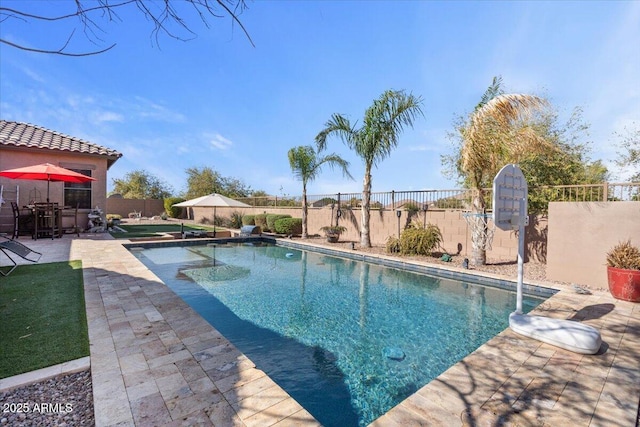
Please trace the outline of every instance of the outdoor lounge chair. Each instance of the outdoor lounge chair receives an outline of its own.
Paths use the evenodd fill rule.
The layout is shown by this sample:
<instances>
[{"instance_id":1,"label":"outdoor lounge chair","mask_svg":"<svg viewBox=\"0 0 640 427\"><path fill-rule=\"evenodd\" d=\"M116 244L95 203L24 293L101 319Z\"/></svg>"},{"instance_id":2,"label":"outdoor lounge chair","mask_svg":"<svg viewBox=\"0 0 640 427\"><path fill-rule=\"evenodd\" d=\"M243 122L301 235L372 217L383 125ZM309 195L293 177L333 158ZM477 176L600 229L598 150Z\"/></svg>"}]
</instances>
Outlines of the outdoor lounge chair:
<instances>
[{"instance_id":1,"label":"outdoor lounge chair","mask_svg":"<svg viewBox=\"0 0 640 427\"><path fill-rule=\"evenodd\" d=\"M9 252L13 253L30 262L38 262L42 255L42 254L29 248L18 241L6 238L7 237L0 236L0 251L2 251L13 264L7 273L3 272L0 268L0 274L3 276L8 276L18 265L14 259L9 254Z\"/></svg>"}]
</instances>

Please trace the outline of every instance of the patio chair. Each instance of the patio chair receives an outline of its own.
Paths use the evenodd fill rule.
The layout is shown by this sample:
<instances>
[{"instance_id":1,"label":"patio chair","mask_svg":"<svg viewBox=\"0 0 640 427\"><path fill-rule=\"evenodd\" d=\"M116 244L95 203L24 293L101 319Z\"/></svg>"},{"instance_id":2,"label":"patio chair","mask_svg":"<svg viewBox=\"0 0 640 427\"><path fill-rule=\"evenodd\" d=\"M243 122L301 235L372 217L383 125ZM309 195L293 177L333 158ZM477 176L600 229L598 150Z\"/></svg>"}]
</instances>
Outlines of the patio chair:
<instances>
[{"instance_id":1,"label":"patio chair","mask_svg":"<svg viewBox=\"0 0 640 427\"><path fill-rule=\"evenodd\" d=\"M9 255L9 252L19 256L24 259L31 262L38 262L43 254L33 250L21 243L15 240L0 236L0 251L2 251L13 264L7 273L3 272L0 268L0 274L3 276L8 276L18 265L16 261Z\"/></svg>"},{"instance_id":2,"label":"patio chair","mask_svg":"<svg viewBox=\"0 0 640 427\"><path fill-rule=\"evenodd\" d=\"M13 227L12 239L16 239L21 235L33 235L34 217L32 210L19 209L17 202L11 202L12 209L14 222Z\"/></svg>"}]
</instances>

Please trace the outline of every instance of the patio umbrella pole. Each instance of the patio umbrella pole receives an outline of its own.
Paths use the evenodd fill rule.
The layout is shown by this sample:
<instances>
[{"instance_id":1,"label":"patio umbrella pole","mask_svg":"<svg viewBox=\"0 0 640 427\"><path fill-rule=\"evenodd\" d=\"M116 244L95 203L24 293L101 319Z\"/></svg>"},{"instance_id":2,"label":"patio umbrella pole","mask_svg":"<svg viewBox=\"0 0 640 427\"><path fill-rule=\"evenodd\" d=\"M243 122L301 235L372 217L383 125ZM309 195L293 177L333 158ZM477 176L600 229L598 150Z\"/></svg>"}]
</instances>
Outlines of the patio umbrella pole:
<instances>
[{"instance_id":1,"label":"patio umbrella pole","mask_svg":"<svg viewBox=\"0 0 640 427\"><path fill-rule=\"evenodd\" d=\"M215 239L216 235L216 227L215 223L216 213L216 208L214 205L214 210L213 221L214 227L213 236Z\"/></svg>"}]
</instances>

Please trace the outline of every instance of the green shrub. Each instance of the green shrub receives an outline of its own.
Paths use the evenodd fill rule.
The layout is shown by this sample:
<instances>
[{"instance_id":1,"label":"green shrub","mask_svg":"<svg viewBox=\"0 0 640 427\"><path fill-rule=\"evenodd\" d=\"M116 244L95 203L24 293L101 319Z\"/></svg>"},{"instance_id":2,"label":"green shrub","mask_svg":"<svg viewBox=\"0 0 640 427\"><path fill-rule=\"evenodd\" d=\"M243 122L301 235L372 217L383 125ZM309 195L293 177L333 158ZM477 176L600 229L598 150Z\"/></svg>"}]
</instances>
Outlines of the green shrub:
<instances>
[{"instance_id":1,"label":"green shrub","mask_svg":"<svg viewBox=\"0 0 640 427\"><path fill-rule=\"evenodd\" d=\"M228 223L228 219L225 217L217 215L216 214L213 218L213 225L216 226L221 227L225 227Z\"/></svg>"},{"instance_id":2,"label":"green shrub","mask_svg":"<svg viewBox=\"0 0 640 427\"><path fill-rule=\"evenodd\" d=\"M260 227L263 232L267 231L271 231L268 229L266 217L267 219L267 214L256 214L254 218L255 225Z\"/></svg>"},{"instance_id":3,"label":"green shrub","mask_svg":"<svg viewBox=\"0 0 640 427\"><path fill-rule=\"evenodd\" d=\"M413 228L407 228L401 233L400 240L400 253L404 255L429 255L439 246L442 241L442 235L440 230L435 224L428 224L425 229Z\"/></svg>"},{"instance_id":4,"label":"green shrub","mask_svg":"<svg viewBox=\"0 0 640 427\"><path fill-rule=\"evenodd\" d=\"M255 215L244 215L242 218L242 225L255 225Z\"/></svg>"},{"instance_id":5,"label":"green shrub","mask_svg":"<svg viewBox=\"0 0 640 427\"><path fill-rule=\"evenodd\" d=\"M302 218L293 218L289 217L287 218L282 218L278 219L274 222L274 226L275 232L279 234L292 235L301 235L302 231Z\"/></svg>"},{"instance_id":6,"label":"green shrub","mask_svg":"<svg viewBox=\"0 0 640 427\"><path fill-rule=\"evenodd\" d=\"M420 209L417 204L416 204L412 202L409 202L404 205L404 209L410 213L408 214L413 214L419 211Z\"/></svg>"},{"instance_id":7,"label":"green shrub","mask_svg":"<svg viewBox=\"0 0 640 427\"><path fill-rule=\"evenodd\" d=\"M389 236L386 243L386 249L387 253L399 253L400 251L400 240L397 238L393 236Z\"/></svg>"},{"instance_id":8,"label":"green shrub","mask_svg":"<svg viewBox=\"0 0 640 427\"><path fill-rule=\"evenodd\" d=\"M243 217L241 213L237 211L231 212L231 216L229 220L229 228L231 228L238 229L242 227L243 223Z\"/></svg>"},{"instance_id":9,"label":"green shrub","mask_svg":"<svg viewBox=\"0 0 640 427\"><path fill-rule=\"evenodd\" d=\"M281 214L267 214L266 218L267 226L270 231L275 231L275 221L279 219L286 218L291 218L291 215Z\"/></svg>"},{"instance_id":10,"label":"green shrub","mask_svg":"<svg viewBox=\"0 0 640 427\"><path fill-rule=\"evenodd\" d=\"M166 212L170 217L175 218L180 218L182 214L183 208L179 207L174 207L171 205L185 201L185 198L174 197L164 198L164 208Z\"/></svg>"}]
</instances>

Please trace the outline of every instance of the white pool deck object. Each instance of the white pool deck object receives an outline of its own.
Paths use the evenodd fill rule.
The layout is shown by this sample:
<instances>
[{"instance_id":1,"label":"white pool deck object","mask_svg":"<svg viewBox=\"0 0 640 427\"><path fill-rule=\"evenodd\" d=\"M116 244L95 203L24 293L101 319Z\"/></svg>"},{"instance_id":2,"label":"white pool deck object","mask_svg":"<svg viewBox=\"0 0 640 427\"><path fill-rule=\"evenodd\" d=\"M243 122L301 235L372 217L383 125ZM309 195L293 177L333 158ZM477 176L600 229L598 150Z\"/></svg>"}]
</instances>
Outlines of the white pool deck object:
<instances>
[{"instance_id":1,"label":"white pool deck object","mask_svg":"<svg viewBox=\"0 0 640 427\"><path fill-rule=\"evenodd\" d=\"M545 317L514 313L509 316L509 324L511 329L517 333L567 350L582 354L594 354L598 352L602 343L600 332L594 328L576 321L549 318Z\"/></svg>"},{"instance_id":2,"label":"white pool deck object","mask_svg":"<svg viewBox=\"0 0 640 427\"><path fill-rule=\"evenodd\" d=\"M493 182L493 220L497 228L504 230L518 230L518 268L516 306L516 311L509 316L509 325L514 332L571 351L582 354L594 354L598 352L602 343L600 332L592 327L578 322L523 314L522 309L522 294L524 270L524 245L525 227L528 223L527 201L528 197L528 184L519 166L515 164L507 164L499 171Z\"/></svg>"}]
</instances>

